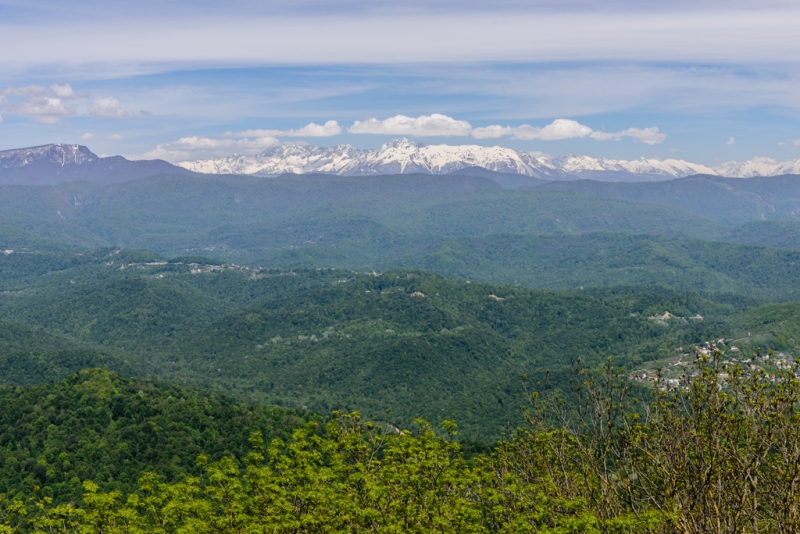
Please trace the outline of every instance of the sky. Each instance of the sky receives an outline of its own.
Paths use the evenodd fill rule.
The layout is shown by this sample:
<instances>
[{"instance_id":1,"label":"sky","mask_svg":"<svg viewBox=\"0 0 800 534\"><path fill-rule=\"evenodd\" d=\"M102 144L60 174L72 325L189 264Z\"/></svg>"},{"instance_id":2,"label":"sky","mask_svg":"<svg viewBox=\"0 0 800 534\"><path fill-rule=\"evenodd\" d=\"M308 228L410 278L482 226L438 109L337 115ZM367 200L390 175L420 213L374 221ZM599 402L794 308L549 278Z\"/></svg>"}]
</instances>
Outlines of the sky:
<instances>
[{"instance_id":1,"label":"sky","mask_svg":"<svg viewBox=\"0 0 800 534\"><path fill-rule=\"evenodd\" d=\"M52 143L82 143L98 154L186 161L237 153L253 154L281 143L297 142L328 146L345 143L369 149L401 136L423 143L497 145L555 157L570 154L618 159L675 158L710 165L762 156L781 160L800 159L800 5L797 1L677 0L667 2L647 0L403 0L233 0L226 2L203 0L72 0L0 0L0 150Z\"/></svg>"}]
</instances>

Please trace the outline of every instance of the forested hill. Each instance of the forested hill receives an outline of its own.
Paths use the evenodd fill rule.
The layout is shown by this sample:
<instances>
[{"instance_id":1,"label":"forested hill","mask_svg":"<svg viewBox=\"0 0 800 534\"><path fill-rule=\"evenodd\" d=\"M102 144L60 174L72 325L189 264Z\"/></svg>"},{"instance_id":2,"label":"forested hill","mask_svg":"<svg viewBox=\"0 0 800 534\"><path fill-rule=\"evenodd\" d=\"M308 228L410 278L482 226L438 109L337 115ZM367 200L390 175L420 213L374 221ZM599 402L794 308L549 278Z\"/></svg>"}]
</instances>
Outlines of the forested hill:
<instances>
[{"instance_id":1,"label":"forested hill","mask_svg":"<svg viewBox=\"0 0 800 534\"><path fill-rule=\"evenodd\" d=\"M0 241L23 243L33 237L60 245L82 246L88 249L104 246L145 248L172 255L183 254L189 249L211 251L228 259L262 261L287 248L304 248L363 238L363 231L382 232L396 243L386 254L407 254L399 245L439 237L502 234L574 234L603 231L698 237L724 237L726 226L710 219L705 212L695 213L674 206L580 194L570 191L503 191L497 183L482 177L413 175L360 178L321 176L287 176L278 178L169 176L160 175L108 186L78 182L36 187L0 185L0 224L9 237L0 236Z\"/></svg>"},{"instance_id":2,"label":"forested hill","mask_svg":"<svg viewBox=\"0 0 800 534\"><path fill-rule=\"evenodd\" d=\"M119 489L127 492L133 489L143 472L157 470L166 480L177 481L203 472L196 464L197 455L204 454L213 460L232 455L242 458L248 448L248 439L253 431L261 431L267 439L275 437L288 438L293 430L315 416L302 412L260 405L244 404L220 395L157 382L130 380L104 370L88 369L58 382L28 387L0 386L0 493L12 497L17 494L32 495L38 485L40 495L54 497L57 502L78 499L83 491L82 482L91 478L105 490Z\"/></svg>"},{"instance_id":3,"label":"forested hill","mask_svg":"<svg viewBox=\"0 0 800 534\"><path fill-rule=\"evenodd\" d=\"M641 183L617 182L602 182L590 180L556 181L536 186L540 190L569 190L606 198L623 199L668 204L697 213L724 224L737 225L756 220L796 219L797 210L800 205L800 176L794 175L749 178L745 179L705 175L697 175L668 181Z\"/></svg>"},{"instance_id":4,"label":"forested hill","mask_svg":"<svg viewBox=\"0 0 800 534\"><path fill-rule=\"evenodd\" d=\"M0 317L15 334L15 359L6 359L1 370L6 383L23 384L66 376L80 364L121 370L129 375L146 376L223 390L244 399L324 412L341 408L407 424L419 415L436 422L448 417L458 419L465 438L495 439L505 428L522 420L518 408L524 389L523 374L536 381L551 370L551 386L562 387L572 359L580 358L592 366L609 357L633 369L685 353L694 344L730 337L743 352L760 348L794 352L799 338L796 303L758 307L760 301L730 294L677 291L658 286L548 291L446 278L418 270L393 270L381 274L338 269L257 269L193 258L165 259L147 251L105 249L89 254L13 254L0 256L3 272ZM32 350L20 351L27 338Z\"/></svg>"},{"instance_id":5,"label":"forested hill","mask_svg":"<svg viewBox=\"0 0 800 534\"><path fill-rule=\"evenodd\" d=\"M48 331L44 328L0 321L0 384L29 385L62 378L67 375L86 368L101 367L129 375L134 373L134 369L125 358L116 353L89 343L85 343Z\"/></svg>"}]
</instances>

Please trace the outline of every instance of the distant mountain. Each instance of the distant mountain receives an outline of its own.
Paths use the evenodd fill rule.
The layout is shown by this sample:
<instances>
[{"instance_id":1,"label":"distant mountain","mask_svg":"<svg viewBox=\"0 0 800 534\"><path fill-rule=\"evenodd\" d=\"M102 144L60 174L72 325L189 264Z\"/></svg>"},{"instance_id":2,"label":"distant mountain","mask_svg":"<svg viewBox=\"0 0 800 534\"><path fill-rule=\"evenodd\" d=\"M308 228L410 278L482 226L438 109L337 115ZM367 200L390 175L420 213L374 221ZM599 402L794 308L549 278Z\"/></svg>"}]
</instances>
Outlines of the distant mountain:
<instances>
[{"instance_id":1,"label":"distant mountain","mask_svg":"<svg viewBox=\"0 0 800 534\"><path fill-rule=\"evenodd\" d=\"M743 162L727 162L715 168L715 173L721 176L729 177L746 178L766 176L775 176L791 174L800 174L800 160L780 162L770 158L759 157Z\"/></svg>"},{"instance_id":2,"label":"distant mountain","mask_svg":"<svg viewBox=\"0 0 800 534\"><path fill-rule=\"evenodd\" d=\"M643 158L628 161L570 155L552 160L552 164L565 178L580 179L588 179L600 181L661 181L698 174L717 174L714 169L702 165L674 159L661 160L653 158L649 159Z\"/></svg>"},{"instance_id":3,"label":"distant mountain","mask_svg":"<svg viewBox=\"0 0 800 534\"><path fill-rule=\"evenodd\" d=\"M459 169L448 174L452 175L480 177L489 179L497 183L506 189L531 188L548 183L550 180L529 176L522 174L492 171L482 167L475 166Z\"/></svg>"},{"instance_id":4,"label":"distant mountain","mask_svg":"<svg viewBox=\"0 0 800 534\"><path fill-rule=\"evenodd\" d=\"M507 179L510 174L546 180L566 180L587 179L611 182L662 181L700 174L740 178L800 173L800 160L780 163L768 158L758 158L745 162L729 162L715 168L676 159L641 158L636 160L619 160L572 155L558 158L549 158L501 147L486 147L474 145L427 145L399 139L384 145L378 150L361 150L349 145L322 147L289 143L268 149L256 155L231 155L224 158L182 162L180 166L199 173L216 174L240 174L272 177L284 174L322 173L349 176L425 173L430 174L451 174L463 172L475 176L478 168L502 174L480 175L511 184L517 181Z\"/></svg>"},{"instance_id":5,"label":"distant mountain","mask_svg":"<svg viewBox=\"0 0 800 534\"><path fill-rule=\"evenodd\" d=\"M635 160L620 160L571 155L557 158L537 155L502 147L487 147L475 145L427 145L402 138L385 144L376 150L362 150L346 144L330 147L286 143L254 155L233 154L222 158L183 162L176 165L160 160L129 160L121 156L99 157L82 145L53 144L34 147L0 151L0 184L49 185L72 181L86 181L104 185L114 184L158 174L183 174L248 175L263 177L275 177L285 174L327 174L343 176L368 176L410 174L460 174L489 178L506 188L533 187L545 181L590 180L604 182L657 182L698 175L745 178L791 174L800 174L800 160L781 162L768 158L757 158L744 162L728 162L714 168L677 159L642 158Z\"/></svg>"},{"instance_id":6,"label":"distant mountain","mask_svg":"<svg viewBox=\"0 0 800 534\"><path fill-rule=\"evenodd\" d=\"M486 147L471 145L428 145L412 142L407 139L399 139L383 145L379 150L361 150L348 145L340 145L326 148L295 144L283 144L252 156L233 155L222 158L180 163L182 167L196 172L212 174L244 174L264 176L277 176L283 174L325 173L348 176L357 176L424 173L429 174L447 174L469 167L478 167L497 172L518 174L548 179L558 178L558 173L554 167L529 154L502 147Z\"/></svg>"},{"instance_id":7,"label":"distant mountain","mask_svg":"<svg viewBox=\"0 0 800 534\"><path fill-rule=\"evenodd\" d=\"M649 183L613 183L590 180L554 181L535 187L535 191L554 190L568 190L592 196L674 205L727 225L738 225L753 221L780 220L797 220L800 216L800 175L786 175L763 177L753 177L748 179L730 178L711 175L697 175L683 178Z\"/></svg>"},{"instance_id":8,"label":"distant mountain","mask_svg":"<svg viewBox=\"0 0 800 534\"><path fill-rule=\"evenodd\" d=\"M187 170L161 160L152 160L132 161L120 156L101 158L94 154L86 146L62 144L50 144L36 147L0 151L0 184L33 185L52 185L64 182L77 181L87 181L105 185L117 183L158 174L194 174Z\"/></svg>"}]
</instances>

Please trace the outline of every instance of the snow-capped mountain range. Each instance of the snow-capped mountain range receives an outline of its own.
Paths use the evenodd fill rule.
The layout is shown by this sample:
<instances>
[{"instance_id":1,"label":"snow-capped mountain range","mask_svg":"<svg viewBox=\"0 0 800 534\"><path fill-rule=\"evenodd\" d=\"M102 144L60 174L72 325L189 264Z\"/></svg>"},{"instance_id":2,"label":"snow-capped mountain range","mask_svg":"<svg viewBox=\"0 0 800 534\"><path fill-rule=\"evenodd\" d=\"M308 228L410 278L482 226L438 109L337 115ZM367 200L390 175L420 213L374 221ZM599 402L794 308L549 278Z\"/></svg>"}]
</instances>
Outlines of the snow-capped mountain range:
<instances>
[{"instance_id":1,"label":"snow-capped mountain range","mask_svg":"<svg viewBox=\"0 0 800 534\"><path fill-rule=\"evenodd\" d=\"M195 172L210 174L239 174L263 176L276 176L284 174L324 173L349 176L413 173L445 174L472 167L481 167L492 171L524 175L549 180L586 178L613 181L663 180L699 174L741 178L787 174L800 174L800 160L780 162L767 158L757 158L744 162L729 162L713 168L704 165L673 159L657 159L617 160L584 156L568 156L557 158L537 156L503 147L488 147L473 145L426 145L399 138L375 150L361 150L348 145L322 147L300 144L283 144L254 155L232 155L222 158L183 162L177 165Z\"/></svg>"},{"instance_id":2,"label":"snow-capped mountain range","mask_svg":"<svg viewBox=\"0 0 800 534\"><path fill-rule=\"evenodd\" d=\"M346 176L362 176L411 173L440 174L471 172L477 167L498 173L549 180L591 179L605 181L660 181L700 174L738 178L800 174L800 160L779 162L768 158L755 158L742 162L727 162L714 168L677 159L656 159L618 160L583 156L545 157L502 147L488 147L473 145L429 145L398 139L375 150L362 150L346 145L319 147L303 144L283 144L254 155L231 155L224 158L182 162L178 166L159 160L128 160L120 156L99 157L82 145L55 144L26 148L0 151L0 183L42 185L74 180L85 180L100 183L114 183L157 174L235 174L271 177L286 174L322 173Z\"/></svg>"}]
</instances>

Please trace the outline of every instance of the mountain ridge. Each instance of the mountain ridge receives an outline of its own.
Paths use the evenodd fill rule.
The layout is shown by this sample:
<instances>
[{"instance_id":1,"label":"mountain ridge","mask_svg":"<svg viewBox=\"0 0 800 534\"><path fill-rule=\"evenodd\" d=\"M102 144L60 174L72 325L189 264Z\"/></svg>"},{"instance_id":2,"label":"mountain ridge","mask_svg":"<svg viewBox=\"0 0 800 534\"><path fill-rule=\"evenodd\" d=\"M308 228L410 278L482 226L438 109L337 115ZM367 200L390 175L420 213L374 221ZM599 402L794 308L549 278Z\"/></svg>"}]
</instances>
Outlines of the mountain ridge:
<instances>
[{"instance_id":1,"label":"mountain ridge","mask_svg":"<svg viewBox=\"0 0 800 534\"><path fill-rule=\"evenodd\" d=\"M103 185L113 184L157 174L196 174L191 171L162 160L129 160L121 156L99 157L85 146L73 144L49 144L32 147L0 151L0 184L13 185L52 185L72 181L88 181Z\"/></svg>"},{"instance_id":2,"label":"mountain ridge","mask_svg":"<svg viewBox=\"0 0 800 534\"><path fill-rule=\"evenodd\" d=\"M780 162L770 158L758 157L743 162L731 161L712 167L676 159L640 158L633 161L570 155L554 158L497 146L489 147L474 145L428 145L401 138L385 144L379 149L359 149L347 144L325 147L296 143L285 143L253 155L232 154L220 158L181 162L175 165L162 160L129 160L122 156L99 157L81 144L53 144L0 151L0 183L19 185L54 185L62 182L83 180L106 185L159 174L247 175L257 177L275 177L287 174L324 174L356 177L407 174L425 174L438 175L463 173L488 177L508 188L533 185L537 181L659 182L699 175L729 178L745 178L766 177L800 173L800 159Z\"/></svg>"},{"instance_id":3,"label":"mountain ridge","mask_svg":"<svg viewBox=\"0 0 800 534\"><path fill-rule=\"evenodd\" d=\"M704 165L676 159L641 158L633 160L620 160L571 155L555 158L537 155L498 146L486 147L475 145L427 145L402 138L385 144L379 149L362 150L346 144L328 147L289 143L270 148L254 155L234 154L220 158L181 162L179 166L196 172L208 174L241 174L270 177L286 174L318 173L351 176L418 173L439 174L452 174L460 170L478 167L504 174L516 174L546 180L592 179L602 181L661 181L701 174L739 178L793 174L800 174L800 160L781 162L768 158L756 158L743 162L727 162L713 168Z\"/></svg>"}]
</instances>

